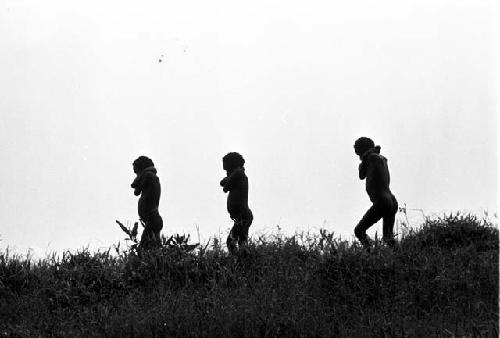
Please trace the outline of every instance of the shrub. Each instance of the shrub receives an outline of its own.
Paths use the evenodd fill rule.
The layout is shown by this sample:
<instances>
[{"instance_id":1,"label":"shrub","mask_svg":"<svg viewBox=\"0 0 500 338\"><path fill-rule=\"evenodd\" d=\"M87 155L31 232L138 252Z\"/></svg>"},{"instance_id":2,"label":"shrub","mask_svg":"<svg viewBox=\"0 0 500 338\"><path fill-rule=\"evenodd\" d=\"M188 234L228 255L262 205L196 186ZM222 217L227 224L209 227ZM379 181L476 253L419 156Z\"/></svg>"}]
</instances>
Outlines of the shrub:
<instances>
[{"instance_id":1,"label":"shrub","mask_svg":"<svg viewBox=\"0 0 500 338\"><path fill-rule=\"evenodd\" d=\"M498 336L498 229L490 224L473 216L456 214L428 221L420 229L412 231L403 238L395 251L377 242L369 253L356 243L338 239L324 229L318 234L302 234L254 238L238 256L230 256L216 239L203 246L189 243L189 236L179 235L163 238L160 247L150 250L141 250L133 239L133 229L127 229L131 245L127 248L92 253L85 249L75 253L65 252L61 257L54 255L38 261L0 252L0 334L16 336L133 336L406 336Z\"/></svg>"}]
</instances>

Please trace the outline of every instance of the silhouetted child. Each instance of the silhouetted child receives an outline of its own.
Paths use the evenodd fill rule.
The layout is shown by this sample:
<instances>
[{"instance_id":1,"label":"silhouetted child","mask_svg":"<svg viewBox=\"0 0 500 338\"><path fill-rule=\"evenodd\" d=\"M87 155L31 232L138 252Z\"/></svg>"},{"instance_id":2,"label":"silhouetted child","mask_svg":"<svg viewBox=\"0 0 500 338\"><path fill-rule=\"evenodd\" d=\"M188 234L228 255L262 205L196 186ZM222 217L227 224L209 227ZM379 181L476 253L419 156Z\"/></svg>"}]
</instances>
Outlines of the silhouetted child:
<instances>
[{"instance_id":1,"label":"silhouetted child","mask_svg":"<svg viewBox=\"0 0 500 338\"><path fill-rule=\"evenodd\" d=\"M161 241L160 236L160 232L163 227L163 221L159 213L158 209L161 192L160 182L152 160L145 156L139 156L133 163L133 171L137 176L131 185L136 196L140 195L138 203L138 213L141 220L144 225L144 230L142 234L139 246L145 248L151 248L159 245Z\"/></svg>"},{"instance_id":2,"label":"silhouetted child","mask_svg":"<svg viewBox=\"0 0 500 338\"><path fill-rule=\"evenodd\" d=\"M245 173L244 165L245 161L239 153L231 152L223 157L223 169L227 171L227 176L221 180L220 184L223 188L223 192L229 192L227 200L227 209L234 224L227 239L227 246L230 253L236 253L237 243L240 248L247 242L249 228L253 220L253 215L248 206L248 179Z\"/></svg>"},{"instance_id":3,"label":"silhouetted child","mask_svg":"<svg viewBox=\"0 0 500 338\"><path fill-rule=\"evenodd\" d=\"M393 236L393 229L398 206L397 200L389 188L390 182L390 176L386 158L380 154L381 146L376 146L370 138L362 137L355 141L354 148L355 152L360 158L361 162L359 166L359 177L361 180L366 179L366 190L373 205L365 214L354 230L356 236L365 247L370 247L370 240L366 234L366 230L383 218L383 239L389 246L393 246L395 243Z\"/></svg>"}]
</instances>

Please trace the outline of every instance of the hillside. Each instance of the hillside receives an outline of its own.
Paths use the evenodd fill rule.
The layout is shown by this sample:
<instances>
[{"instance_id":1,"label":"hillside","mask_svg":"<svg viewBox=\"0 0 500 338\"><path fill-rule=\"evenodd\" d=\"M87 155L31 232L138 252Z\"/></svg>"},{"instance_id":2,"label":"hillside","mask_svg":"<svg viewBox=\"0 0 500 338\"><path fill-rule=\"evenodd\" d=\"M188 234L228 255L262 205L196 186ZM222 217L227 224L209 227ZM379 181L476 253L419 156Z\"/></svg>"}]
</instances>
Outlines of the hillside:
<instances>
[{"instance_id":1,"label":"hillside","mask_svg":"<svg viewBox=\"0 0 500 338\"><path fill-rule=\"evenodd\" d=\"M206 247L188 246L186 238L178 236L165 240L162 248L154 252L140 253L133 249L93 253L84 250L36 261L0 252L0 336L184 336L260 337L337 336L343 337L418 336L450 337L454 336L498 336L498 227L471 215L452 215L439 219L429 220L418 230L406 234L395 251L377 243L369 253L356 244L340 240L324 230L314 236L308 235L288 237L254 238L246 252L238 257L231 257L216 239Z\"/></svg>"}]
</instances>

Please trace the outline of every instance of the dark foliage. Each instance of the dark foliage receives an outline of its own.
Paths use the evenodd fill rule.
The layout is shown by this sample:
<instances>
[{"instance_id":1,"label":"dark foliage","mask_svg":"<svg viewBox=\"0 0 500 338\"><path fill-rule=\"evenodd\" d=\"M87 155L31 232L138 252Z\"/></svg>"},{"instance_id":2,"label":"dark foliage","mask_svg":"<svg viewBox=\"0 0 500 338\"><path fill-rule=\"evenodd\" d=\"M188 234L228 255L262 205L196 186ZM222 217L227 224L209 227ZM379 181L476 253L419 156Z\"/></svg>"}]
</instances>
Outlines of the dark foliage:
<instances>
[{"instance_id":1,"label":"dark foliage","mask_svg":"<svg viewBox=\"0 0 500 338\"><path fill-rule=\"evenodd\" d=\"M377 242L370 253L356 244L338 239L323 229L318 235L279 236L255 239L236 257L228 255L216 239L206 246L189 245L189 237L176 235L163 240L161 247L146 251L133 246L124 251L118 250L94 253L84 250L35 261L29 257L12 256L7 252L0 252L0 336L148 336L297 337L301 336L328 337L432 336L439 337L464 336L498 337L498 230L490 224L470 215L451 215L442 219L430 220L419 230L407 234L394 251ZM126 229L130 238L138 236L133 229Z\"/></svg>"}]
</instances>

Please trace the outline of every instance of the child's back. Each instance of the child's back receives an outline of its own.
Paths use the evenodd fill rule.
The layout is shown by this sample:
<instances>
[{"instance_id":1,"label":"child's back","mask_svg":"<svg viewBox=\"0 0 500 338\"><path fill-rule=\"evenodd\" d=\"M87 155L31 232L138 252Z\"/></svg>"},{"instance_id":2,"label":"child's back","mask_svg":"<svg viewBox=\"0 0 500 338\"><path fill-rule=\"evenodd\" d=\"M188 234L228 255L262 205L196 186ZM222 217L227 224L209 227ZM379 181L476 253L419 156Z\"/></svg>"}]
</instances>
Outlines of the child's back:
<instances>
[{"instance_id":1,"label":"child's back","mask_svg":"<svg viewBox=\"0 0 500 338\"><path fill-rule=\"evenodd\" d=\"M372 202L379 198L391 193L389 186L390 184L390 176L386 158L380 154L380 147L375 147L373 151L365 154L361 164L360 165L360 179L366 178L366 190Z\"/></svg>"}]
</instances>

